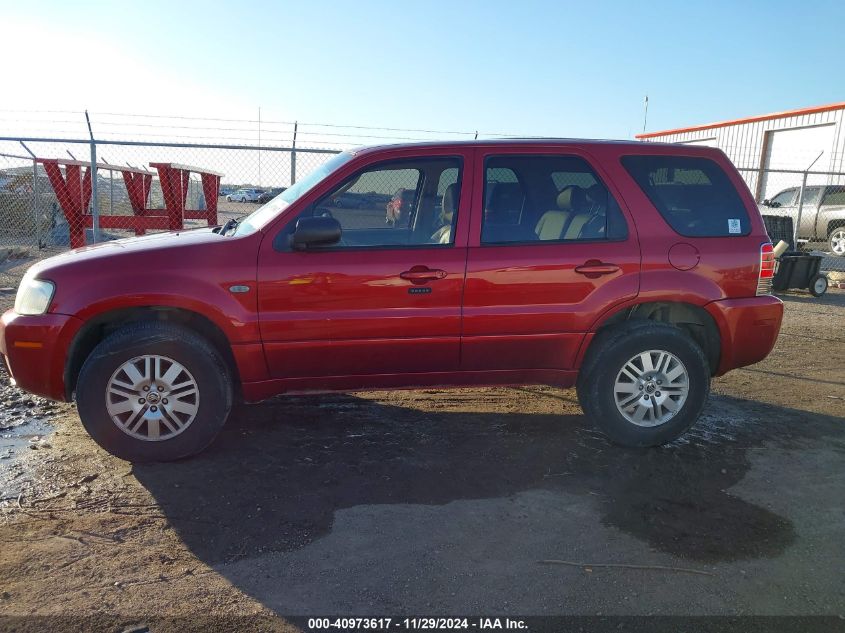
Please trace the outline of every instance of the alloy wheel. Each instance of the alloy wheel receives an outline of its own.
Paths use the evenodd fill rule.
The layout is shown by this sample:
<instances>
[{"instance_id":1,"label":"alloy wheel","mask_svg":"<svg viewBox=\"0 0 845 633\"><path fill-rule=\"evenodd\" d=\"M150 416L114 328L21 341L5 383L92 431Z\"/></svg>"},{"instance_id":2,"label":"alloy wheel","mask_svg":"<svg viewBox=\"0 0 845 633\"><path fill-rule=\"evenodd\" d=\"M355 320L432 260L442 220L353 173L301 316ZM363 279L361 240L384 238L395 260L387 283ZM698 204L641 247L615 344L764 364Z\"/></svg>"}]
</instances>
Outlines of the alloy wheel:
<instances>
[{"instance_id":1,"label":"alloy wheel","mask_svg":"<svg viewBox=\"0 0 845 633\"><path fill-rule=\"evenodd\" d=\"M830 247L832 253L838 256L845 256L845 228L840 228L831 233L830 240Z\"/></svg>"},{"instance_id":2,"label":"alloy wheel","mask_svg":"<svg viewBox=\"0 0 845 633\"><path fill-rule=\"evenodd\" d=\"M689 378L686 368L679 358L670 352L659 350L649 350L637 354L626 363L618 373L614 386L614 398L618 410L626 420L638 426L651 427L662 425L672 419L683 406L689 393Z\"/></svg>"},{"instance_id":3,"label":"alloy wheel","mask_svg":"<svg viewBox=\"0 0 845 633\"><path fill-rule=\"evenodd\" d=\"M195 419L199 408L200 398L199 389L195 378L183 365L172 359L156 355L143 355L125 362L114 372L107 385L105 397L108 414L119 429L134 438L145 441L159 441L171 439L185 431Z\"/></svg>"}]
</instances>

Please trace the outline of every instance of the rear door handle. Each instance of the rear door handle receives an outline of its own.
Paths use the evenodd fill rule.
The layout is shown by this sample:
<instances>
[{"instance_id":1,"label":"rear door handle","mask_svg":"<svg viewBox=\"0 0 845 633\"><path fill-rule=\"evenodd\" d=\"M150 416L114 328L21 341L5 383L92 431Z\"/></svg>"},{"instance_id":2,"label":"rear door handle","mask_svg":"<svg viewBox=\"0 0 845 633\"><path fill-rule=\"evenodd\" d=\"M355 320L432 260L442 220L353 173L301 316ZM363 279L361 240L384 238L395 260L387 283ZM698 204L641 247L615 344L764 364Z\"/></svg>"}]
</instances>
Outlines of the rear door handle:
<instances>
[{"instance_id":1,"label":"rear door handle","mask_svg":"<svg viewBox=\"0 0 845 633\"><path fill-rule=\"evenodd\" d=\"M620 270L619 266L594 260L591 260L582 265L578 266L574 269L576 273L584 275L588 277L596 277L604 275L612 274Z\"/></svg>"},{"instance_id":2,"label":"rear door handle","mask_svg":"<svg viewBox=\"0 0 845 633\"><path fill-rule=\"evenodd\" d=\"M448 275L446 271L438 269L432 269L422 266L415 266L408 270L400 273L400 277L413 283L423 283L444 278Z\"/></svg>"}]
</instances>

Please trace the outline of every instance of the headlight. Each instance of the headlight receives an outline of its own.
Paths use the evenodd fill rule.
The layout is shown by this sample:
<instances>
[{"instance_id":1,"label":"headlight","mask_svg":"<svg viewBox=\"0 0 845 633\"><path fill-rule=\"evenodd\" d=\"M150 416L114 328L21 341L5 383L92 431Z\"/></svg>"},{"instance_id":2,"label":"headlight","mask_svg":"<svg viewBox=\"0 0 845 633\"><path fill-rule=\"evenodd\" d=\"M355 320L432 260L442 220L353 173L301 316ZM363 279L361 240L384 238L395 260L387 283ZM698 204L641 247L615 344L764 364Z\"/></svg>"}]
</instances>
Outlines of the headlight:
<instances>
[{"instance_id":1,"label":"headlight","mask_svg":"<svg viewBox=\"0 0 845 633\"><path fill-rule=\"evenodd\" d=\"M14 308L15 312L22 315L37 315L44 314L47 310L54 294L55 286L52 282L33 278L34 277L24 276L17 293Z\"/></svg>"}]
</instances>

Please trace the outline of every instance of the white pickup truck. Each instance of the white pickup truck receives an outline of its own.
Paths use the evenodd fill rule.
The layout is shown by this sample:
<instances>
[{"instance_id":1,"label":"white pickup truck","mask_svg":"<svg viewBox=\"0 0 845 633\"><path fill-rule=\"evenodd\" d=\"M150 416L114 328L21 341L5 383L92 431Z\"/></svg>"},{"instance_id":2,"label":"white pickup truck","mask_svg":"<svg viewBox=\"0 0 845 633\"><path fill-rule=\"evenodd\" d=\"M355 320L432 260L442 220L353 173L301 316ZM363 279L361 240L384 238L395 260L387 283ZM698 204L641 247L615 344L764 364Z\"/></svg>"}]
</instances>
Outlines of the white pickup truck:
<instances>
[{"instance_id":1,"label":"white pickup truck","mask_svg":"<svg viewBox=\"0 0 845 633\"><path fill-rule=\"evenodd\" d=\"M797 232L798 239L816 242L828 241L830 253L839 256L845 256L845 185L805 186L800 222ZM794 226L798 223L800 187L792 187L782 191L770 199L764 200L761 205L761 214L792 217Z\"/></svg>"}]
</instances>

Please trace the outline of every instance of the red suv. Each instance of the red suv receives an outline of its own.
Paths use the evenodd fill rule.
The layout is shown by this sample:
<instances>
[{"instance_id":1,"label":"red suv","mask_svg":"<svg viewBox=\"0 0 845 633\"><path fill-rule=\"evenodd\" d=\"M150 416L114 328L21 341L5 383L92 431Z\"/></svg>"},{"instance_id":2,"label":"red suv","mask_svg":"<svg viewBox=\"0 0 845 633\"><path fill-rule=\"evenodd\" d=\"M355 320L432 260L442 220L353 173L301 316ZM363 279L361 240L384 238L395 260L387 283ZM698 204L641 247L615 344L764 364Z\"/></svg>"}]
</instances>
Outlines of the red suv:
<instances>
[{"instance_id":1,"label":"red suv","mask_svg":"<svg viewBox=\"0 0 845 633\"><path fill-rule=\"evenodd\" d=\"M770 244L753 198L723 153L713 148L634 143L555 140L511 140L496 142L440 143L367 148L340 154L253 213L227 225L121 240L70 252L33 265L20 285L14 310L3 315L0 349L19 387L56 400L76 400L83 425L103 448L128 460L172 460L202 451L222 428L235 398L253 402L281 393L450 386L542 384L576 388L585 413L616 442L631 446L659 445L677 438L698 418L708 394L711 377L761 360L772 350L780 328L783 305L769 293L774 264ZM343 192L382 201L399 190L410 192L408 222L385 224L383 203L341 209L331 203Z\"/></svg>"}]
</instances>

